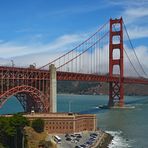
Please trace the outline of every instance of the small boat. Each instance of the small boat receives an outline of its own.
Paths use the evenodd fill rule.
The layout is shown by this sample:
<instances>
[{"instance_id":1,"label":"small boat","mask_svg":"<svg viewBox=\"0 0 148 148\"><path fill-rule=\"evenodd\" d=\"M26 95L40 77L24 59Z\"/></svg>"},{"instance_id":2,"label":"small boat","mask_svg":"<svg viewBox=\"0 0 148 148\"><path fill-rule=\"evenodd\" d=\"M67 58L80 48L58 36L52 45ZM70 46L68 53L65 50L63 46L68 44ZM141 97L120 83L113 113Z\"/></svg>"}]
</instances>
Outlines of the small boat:
<instances>
[{"instance_id":1,"label":"small boat","mask_svg":"<svg viewBox=\"0 0 148 148\"><path fill-rule=\"evenodd\" d=\"M99 105L99 108L102 109L108 109L110 108L106 105Z\"/></svg>"}]
</instances>

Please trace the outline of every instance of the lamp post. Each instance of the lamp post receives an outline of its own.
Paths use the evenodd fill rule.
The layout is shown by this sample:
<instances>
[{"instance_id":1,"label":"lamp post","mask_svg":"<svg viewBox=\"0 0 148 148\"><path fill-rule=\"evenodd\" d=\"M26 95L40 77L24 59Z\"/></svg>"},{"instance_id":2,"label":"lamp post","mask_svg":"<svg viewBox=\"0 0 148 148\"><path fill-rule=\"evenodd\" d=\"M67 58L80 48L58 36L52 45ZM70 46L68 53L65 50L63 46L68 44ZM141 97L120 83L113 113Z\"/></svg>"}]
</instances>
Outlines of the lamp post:
<instances>
[{"instance_id":1,"label":"lamp post","mask_svg":"<svg viewBox=\"0 0 148 148\"><path fill-rule=\"evenodd\" d=\"M13 68L14 66L15 65L13 60L11 60L12 66Z\"/></svg>"}]
</instances>

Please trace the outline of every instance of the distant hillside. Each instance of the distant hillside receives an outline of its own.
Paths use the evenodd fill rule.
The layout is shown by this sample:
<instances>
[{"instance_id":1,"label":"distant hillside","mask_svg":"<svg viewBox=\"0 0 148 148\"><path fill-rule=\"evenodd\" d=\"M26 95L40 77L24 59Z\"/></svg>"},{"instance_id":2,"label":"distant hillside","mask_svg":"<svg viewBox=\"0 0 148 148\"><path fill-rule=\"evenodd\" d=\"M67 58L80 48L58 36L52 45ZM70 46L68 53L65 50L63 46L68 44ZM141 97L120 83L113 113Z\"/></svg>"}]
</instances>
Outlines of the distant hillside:
<instances>
[{"instance_id":1,"label":"distant hillside","mask_svg":"<svg viewBox=\"0 0 148 148\"><path fill-rule=\"evenodd\" d=\"M57 90L58 88L58 93L62 93L79 94L108 94L108 90L109 88L107 83L91 82L84 82L80 81L82 82L76 81L58 81L58 85ZM148 95L148 85L132 84L125 84L124 86L125 90L125 94L128 95Z\"/></svg>"}]
</instances>

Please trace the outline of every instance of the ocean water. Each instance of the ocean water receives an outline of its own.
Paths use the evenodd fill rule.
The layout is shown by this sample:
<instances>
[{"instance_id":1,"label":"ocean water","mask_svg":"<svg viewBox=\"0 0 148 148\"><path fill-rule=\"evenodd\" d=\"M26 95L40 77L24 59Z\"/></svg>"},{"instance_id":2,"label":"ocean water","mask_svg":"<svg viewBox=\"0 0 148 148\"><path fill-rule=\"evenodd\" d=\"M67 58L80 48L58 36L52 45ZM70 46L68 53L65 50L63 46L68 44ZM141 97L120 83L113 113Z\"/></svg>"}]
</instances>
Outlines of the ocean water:
<instances>
[{"instance_id":1,"label":"ocean water","mask_svg":"<svg viewBox=\"0 0 148 148\"><path fill-rule=\"evenodd\" d=\"M88 96L82 95L58 95L58 111L61 112L68 112L66 111L85 113L93 113L97 114L97 121L98 119L97 126L100 128L113 135L114 137L113 141L112 142L109 146L109 148L148 148L148 96L146 97L139 96L137 97L135 96L125 97L125 103L129 105L134 106L134 108L126 109L99 109L98 106L101 105L107 104L108 100L108 96L96 96L86 95ZM24 111L20 104L15 98L10 98L6 103L0 110L0 114L11 113L20 112Z\"/></svg>"}]
</instances>

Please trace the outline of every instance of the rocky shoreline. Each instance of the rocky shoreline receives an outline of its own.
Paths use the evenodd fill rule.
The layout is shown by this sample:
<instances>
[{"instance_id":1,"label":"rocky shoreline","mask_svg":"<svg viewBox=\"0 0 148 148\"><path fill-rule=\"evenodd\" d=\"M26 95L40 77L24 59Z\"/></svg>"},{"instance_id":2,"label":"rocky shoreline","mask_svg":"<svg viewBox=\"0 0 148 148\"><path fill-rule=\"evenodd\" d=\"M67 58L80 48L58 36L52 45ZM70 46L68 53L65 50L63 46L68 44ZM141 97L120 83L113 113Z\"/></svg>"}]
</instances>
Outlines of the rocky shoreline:
<instances>
[{"instance_id":1,"label":"rocky shoreline","mask_svg":"<svg viewBox=\"0 0 148 148\"><path fill-rule=\"evenodd\" d=\"M91 147L94 148L107 148L109 144L110 144L113 138L113 136L103 131L102 130L102 134L98 141Z\"/></svg>"}]
</instances>

